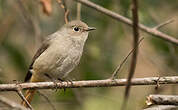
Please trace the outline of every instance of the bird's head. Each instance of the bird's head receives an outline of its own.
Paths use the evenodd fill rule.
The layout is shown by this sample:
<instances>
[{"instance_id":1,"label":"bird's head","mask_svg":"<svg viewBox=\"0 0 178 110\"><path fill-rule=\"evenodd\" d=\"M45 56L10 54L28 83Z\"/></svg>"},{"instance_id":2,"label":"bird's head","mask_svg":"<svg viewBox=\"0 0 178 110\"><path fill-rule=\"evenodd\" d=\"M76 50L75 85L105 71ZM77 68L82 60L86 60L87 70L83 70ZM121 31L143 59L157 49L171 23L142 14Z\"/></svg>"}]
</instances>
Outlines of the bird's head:
<instances>
[{"instance_id":1,"label":"bird's head","mask_svg":"<svg viewBox=\"0 0 178 110\"><path fill-rule=\"evenodd\" d=\"M85 23L79 20L74 20L64 25L61 29L62 32L68 34L66 35L70 37L69 38L75 41L80 42L85 42L88 37L88 33L91 31L97 29L93 27L87 27L89 26Z\"/></svg>"}]
</instances>

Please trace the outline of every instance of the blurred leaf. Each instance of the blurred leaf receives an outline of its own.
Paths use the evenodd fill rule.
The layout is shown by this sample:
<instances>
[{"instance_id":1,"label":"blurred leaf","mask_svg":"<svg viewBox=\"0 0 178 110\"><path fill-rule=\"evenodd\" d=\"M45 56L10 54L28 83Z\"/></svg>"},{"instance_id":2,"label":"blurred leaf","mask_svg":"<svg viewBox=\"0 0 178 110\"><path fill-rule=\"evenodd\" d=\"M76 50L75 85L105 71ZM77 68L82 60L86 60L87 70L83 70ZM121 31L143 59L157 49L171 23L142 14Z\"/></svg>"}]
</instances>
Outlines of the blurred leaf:
<instances>
[{"instance_id":1,"label":"blurred leaf","mask_svg":"<svg viewBox=\"0 0 178 110\"><path fill-rule=\"evenodd\" d=\"M43 12L47 15L49 16L52 12L52 7L51 0L40 0L41 5L42 3Z\"/></svg>"}]
</instances>

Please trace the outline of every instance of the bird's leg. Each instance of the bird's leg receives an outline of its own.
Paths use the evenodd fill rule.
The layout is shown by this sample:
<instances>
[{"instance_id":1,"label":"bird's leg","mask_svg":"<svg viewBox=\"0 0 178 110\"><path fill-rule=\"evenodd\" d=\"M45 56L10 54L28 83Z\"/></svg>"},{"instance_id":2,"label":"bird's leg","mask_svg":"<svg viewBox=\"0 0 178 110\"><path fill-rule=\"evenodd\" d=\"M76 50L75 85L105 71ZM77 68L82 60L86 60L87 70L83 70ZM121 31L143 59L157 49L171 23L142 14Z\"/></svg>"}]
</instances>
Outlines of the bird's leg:
<instances>
[{"instance_id":1,"label":"bird's leg","mask_svg":"<svg viewBox=\"0 0 178 110\"><path fill-rule=\"evenodd\" d=\"M66 81L67 85L71 83L73 86L73 83L71 79L67 79L63 80L59 78L60 80L65 81ZM66 89L66 88L63 88L65 93Z\"/></svg>"},{"instance_id":2,"label":"bird's leg","mask_svg":"<svg viewBox=\"0 0 178 110\"><path fill-rule=\"evenodd\" d=\"M45 73L44 75L51 80L54 80L54 78L52 78L49 74Z\"/></svg>"},{"instance_id":3,"label":"bird's leg","mask_svg":"<svg viewBox=\"0 0 178 110\"><path fill-rule=\"evenodd\" d=\"M55 79L48 74L46 72L44 75L52 81L55 85L55 91L59 90L58 89L57 84L58 80Z\"/></svg>"},{"instance_id":4,"label":"bird's leg","mask_svg":"<svg viewBox=\"0 0 178 110\"><path fill-rule=\"evenodd\" d=\"M62 82L66 81L60 78L58 78L58 81ZM67 88L63 88L65 94L66 89Z\"/></svg>"},{"instance_id":5,"label":"bird's leg","mask_svg":"<svg viewBox=\"0 0 178 110\"><path fill-rule=\"evenodd\" d=\"M58 79L58 81L64 82L62 81L66 81L60 78L56 78Z\"/></svg>"},{"instance_id":6,"label":"bird's leg","mask_svg":"<svg viewBox=\"0 0 178 110\"><path fill-rule=\"evenodd\" d=\"M73 85L73 83L71 79L67 79L66 82L67 80L67 84L70 83Z\"/></svg>"}]
</instances>

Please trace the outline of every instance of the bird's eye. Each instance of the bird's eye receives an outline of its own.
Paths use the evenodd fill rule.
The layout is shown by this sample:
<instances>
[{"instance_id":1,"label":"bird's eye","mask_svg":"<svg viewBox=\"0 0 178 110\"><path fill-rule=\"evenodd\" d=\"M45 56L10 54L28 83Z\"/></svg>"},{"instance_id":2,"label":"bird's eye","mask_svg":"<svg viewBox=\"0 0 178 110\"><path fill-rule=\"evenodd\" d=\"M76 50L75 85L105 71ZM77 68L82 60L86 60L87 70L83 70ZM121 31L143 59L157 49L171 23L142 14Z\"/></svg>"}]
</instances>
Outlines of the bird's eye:
<instances>
[{"instance_id":1,"label":"bird's eye","mask_svg":"<svg viewBox=\"0 0 178 110\"><path fill-rule=\"evenodd\" d=\"M73 30L77 32L80 31L80 28L76 27L74 27Z\"/></svg>"}]
</instances>

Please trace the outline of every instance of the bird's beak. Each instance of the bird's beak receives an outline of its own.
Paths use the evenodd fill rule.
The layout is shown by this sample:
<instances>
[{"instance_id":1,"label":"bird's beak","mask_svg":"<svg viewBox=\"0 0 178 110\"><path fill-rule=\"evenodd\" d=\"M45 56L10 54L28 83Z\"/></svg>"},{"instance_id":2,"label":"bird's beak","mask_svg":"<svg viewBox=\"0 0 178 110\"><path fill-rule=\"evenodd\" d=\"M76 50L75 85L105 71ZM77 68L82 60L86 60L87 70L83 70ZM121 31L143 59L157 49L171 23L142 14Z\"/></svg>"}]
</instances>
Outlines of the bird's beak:
<instances>
[{"instance_id":1,"label":"bird's beak","mask_svg":"<svg viewBox=\"0 0 178 110\"><path fill-rule=\"evenodd\" d=\"M85 30L88 31L96 30L96 28L94 27L89 27Z\"/></svg>"}]
</instances>

